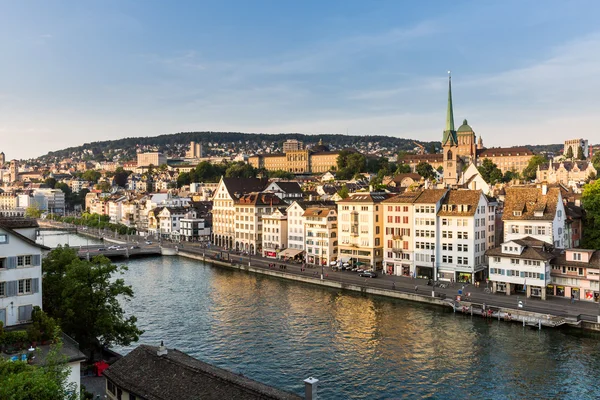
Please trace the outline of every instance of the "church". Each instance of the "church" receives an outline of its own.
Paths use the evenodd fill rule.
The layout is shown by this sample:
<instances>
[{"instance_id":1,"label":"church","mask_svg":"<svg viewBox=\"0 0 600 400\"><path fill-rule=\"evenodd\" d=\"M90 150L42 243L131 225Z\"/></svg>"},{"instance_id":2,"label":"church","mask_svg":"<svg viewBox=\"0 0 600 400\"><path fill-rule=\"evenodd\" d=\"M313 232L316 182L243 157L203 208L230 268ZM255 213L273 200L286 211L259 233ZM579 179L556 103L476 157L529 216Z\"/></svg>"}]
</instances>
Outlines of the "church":
<instances>
[{"instance_id":1,"label":"church","mask_svg":"<svg viewBox=\"0 0 600 400\"><path fill-rule=\"evenodd\" d=\"M442 139L442 153L417 155L407 155L399 162L410 165L412 172L420 162L426 162L430 164L436 169L441 166L443 170L444 181L445 185L454 186L460 183L462 173L471 163L480 166L484 159L488 158L498 166L503 173L510 171L521 173L534 153L525 147L495 148L486 149L483 145L482 137L477 138L474 131L465 119L459 128L455 130L452 96L451 76L449 76L448 87L448 101L445 127Z\"/></svg>"}]
</instances>

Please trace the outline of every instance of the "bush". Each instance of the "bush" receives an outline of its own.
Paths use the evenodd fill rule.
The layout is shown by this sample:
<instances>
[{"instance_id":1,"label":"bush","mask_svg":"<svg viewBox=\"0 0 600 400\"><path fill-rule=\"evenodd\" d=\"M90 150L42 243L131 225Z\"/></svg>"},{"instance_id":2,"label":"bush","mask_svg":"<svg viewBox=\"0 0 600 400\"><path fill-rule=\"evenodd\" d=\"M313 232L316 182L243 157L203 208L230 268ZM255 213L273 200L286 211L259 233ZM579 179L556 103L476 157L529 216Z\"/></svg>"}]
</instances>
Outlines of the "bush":
<instances>
[{"instance_id":1,"label":"bush","mask_svg":"<svg viewBox=\"0 0 600 400\"><path fill-rule=\"evenodd\" d=\"M3 341L5 346L10 349L16 350L20 350L25 348L28 344L28 335L27 331L23 330L19 330L17 331L13 331L5 332Z\"/></svg>"}]
</instances>

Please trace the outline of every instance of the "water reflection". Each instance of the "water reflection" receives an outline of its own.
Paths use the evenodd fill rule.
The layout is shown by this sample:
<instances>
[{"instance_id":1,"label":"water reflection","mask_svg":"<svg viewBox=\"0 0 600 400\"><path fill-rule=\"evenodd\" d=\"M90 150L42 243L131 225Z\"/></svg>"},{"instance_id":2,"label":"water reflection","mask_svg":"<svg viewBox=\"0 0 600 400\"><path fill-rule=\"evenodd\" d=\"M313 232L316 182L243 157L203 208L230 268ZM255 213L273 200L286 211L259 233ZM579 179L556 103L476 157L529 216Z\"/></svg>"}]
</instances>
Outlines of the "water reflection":
<instances>
[{"instance_id":1,"label":"water reflection","mask_svg":"<svg viewBox=\"0 0 600 400\"><path fill-rule=\"evenodd\" d=\"M154 344L161 340L196 357L277 387L302 394L302 380L311 375L321 380L319 395L324 399L451 398L593 398L600 394L594 382L600 368L597 339L588 335L577 336L547 329L540 331L481 318L467 316L416 304L325 289L277 279L205 266L198 262L173 257L128 260L129 270L124 279L135 288L136 297L124 307L138 316L140 327L146 331L140 342ZM125 353L135 346L118 349Z\"/></svg>"}]
</instances>

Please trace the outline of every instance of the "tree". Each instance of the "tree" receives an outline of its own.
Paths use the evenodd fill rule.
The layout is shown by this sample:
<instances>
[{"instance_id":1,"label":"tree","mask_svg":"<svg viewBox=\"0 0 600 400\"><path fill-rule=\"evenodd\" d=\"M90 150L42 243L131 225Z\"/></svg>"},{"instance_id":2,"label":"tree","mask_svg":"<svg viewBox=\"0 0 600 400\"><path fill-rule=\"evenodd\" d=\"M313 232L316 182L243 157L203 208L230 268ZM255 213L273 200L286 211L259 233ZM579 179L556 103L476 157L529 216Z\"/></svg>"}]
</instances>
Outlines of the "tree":
<instances>
[{"instance_id":1,"label":"tree","mask_svg":"<svg viewBox=\"0 0 600 400\"><path fill-rule=\"evenodd\" d=\"M93 183L97 183L101 176L101 172L94 170L86 170L82 175L82 179Z\"/></svg>"},{"instance_id":2,"label":"tree","mask_svg":"<svg viewBox=\"0 0 600 400\"><path fill-rule=\"evenodd\" d=\"M40 218L42 213L42 212L37 206L33 205L28 207L27 208L25 212L25 217L34 218Z\"/></svg>"},{"instance_id":3,"label":"tree","mask_svg":"<svg viewBox=\"0 0 600 400\"><path fill-rule=\"evenodd\" d=\"M506 172L503 177L502 181L506 183L510 182L515 179L517 179L519 178L519 174L517 172L513 171L506 171Z\"/></svg>"},{"instance_id":4,"label":"tree","mask_svg":"<svg viewBox=\"0 0 600 400\"><path fill-rule=\"evenodd\" d=\"M49 315L60 320L63 331L77 340L82 348L90 350L92 354L98 346L127 345L138 340L143 331L139 330L136 325L137 320L135 316L126 317L118 299L127 301L134 296L133 289L125 284L122 278L114 279L115 275L121 274L128 268L111 264L110 260L103 256L96 256L90 261L80 259L74 249L59 246L48 254L43 263L43 302L45 310Z\"/></svg>"},{"instance_id":5,"label":"tree","mask_svg":"<svg viewBox=\"0 0 600 400\"><path fill-rule=\"evenodd\" d=\"M282 170L275 170L277 171L272 171L268 172L269 179L270 178L291 179L292 179L296 178L294 174L290 172Z\"/></svg>"},{"instance_id":6,"label":"tree","mask_svg":"<svg viewBox=\"0 0 600 400\"><path fill-rule=\"evenodd\" d=\"M410 173L411 171L411 169L409 165L407 164L403 164L399 163L397 169L396 168L396 173Z\"/></svg>"},{"instance_id":7,"label":"tree","mask_svg":"<svg viewBox=\"0 0 600 400\"><path fill-rule=\"evenodd\" d=\"M50 189L55 188L55 186L57 182L55 178L51 177L49 178L47 178L44 182Z\"/></svg>"},{"instance_id":8,"label":"tree","mask_svg":"<svg viewBox=\"0 0 600 400\"><path fill-rule=\"evenodd\" d=\"M567 151L565 155L565 158L570 159L572 159L574 155L574 153L572 147L573 146L569 146Z\"/></svg>"},{"instance_id":9,"label":"tree","mask_svg":"<svg viewBox=\"0 0 600 400\"><path fill-rule=\"evenodd\" d=\"M416 172L424 178L427 179L432 179L436 176L435 175L433 167L429 163L425 162L420 162L416 167Z\"/></svg>"},{"instance_id":10,"label":"tree","mask_svg":"<svg viewBox=\"0 0 600 400\"><path fill-rule=\"evenodd\" d=\"M594 167L597 171L600 171L600 151L594 154L592 158L592 163Z\"/></svg>"},{"instance_id":11,"label":"tree","mask_svg":"<svg viewBox=\"0 0 600 400\"><path fill-rule=\"evenodd\" d=\"M435 143L432 142L427 145L427 152L430 154L435 154L437 153L437 149Z\"/></svg>"},{"instance_id":12,"label":"tree","mask_svg":"<svg viewBox=\"0 0 600 400\"><path fill-rule=\"evenodd\" d=\"M590 249L600 249L600 180L597 180L593 183L589 183L585 185L582 195L582 205L585 211L582 247Z\"/></svg>"},{"instance_id":13,"label":"tree","mask_svg":"<svg viewBox=\"0 0 600 400\"><path fill-rule=\"evenodd\" d=\"M577 159L580 160L585 160L585 157L583 152L583 148L580 146L578 146L577 153Z\"/></svg>"},{"instance_id":14,"label":"tree","mask_svg":"<svg viewBox=\"0 0 600 400\"><path fill-rule=\"evenodd\" d=\"M61 343L51 346L50 351L46 354L43 365L31 365L21 361L10 361L0 356L0 399L25 400L33 399L46 400L64 399L69 400L74 400L79 398L78 394L75 390L74 384L68 384L69 369L65 357L60 355Z\"/></svg>"},{"instance_id":15,"label":"tree","mask_svg":"<svg viewBox=\"0 0 600 400\"><path fill-rule=\"evenodd\" d=\"M241 162L237 162L230 165L225 172L225 176L229 178L256 178L256 171L252 165Z\"/></svg>"},{"instance_id":16,"label":"tree","mask_svg":"<svg viewBox=\"0 0 600 400\"><path fill-rule=\"evenodd\" d=\"M115 171L113 178L114 179L114 183L120 187L124 187L123 188L127 186L127 180L129 176L132 173L129 171L125 171L122 167L118 167Z\"/></svg>"},{"instance_id":17,"label":"tree","mask_svg":"<svg viewBox=\"0 0 600 400\"><path fill-rule=\"evenodd\" d=\"M103 192L110 192L111 188L111 187L110 183L104 181L97 184L97 189L102 191Z\"/></svg>"},{"instance_id":18,"label":"tree","mask_svg":"<svg viewBox=\"0 0 600 400\"><path fill-rule=\"evenodd\" d=\"M343 185L338 192L337 192L339 196L343 199L349 197L349 190L347 186L345 185Z\"/></svg>"},{"instance_id":19,"label":"tree","mask_svg":"<svg viewBox=\"0 0 600 400\"><path fill-rule=\"evenodd\" d=\"M503 180L503 175L501 171L496 164L491 161L491 160L487 158L483 160L482 165L478 169L484 180L488 183L493 185Z\"/></svg>"},{"instance_id":20,"label":"tree","mask_svg":"<svg viewBox=\"0 0 600 400\"><path fill-rule=\"evenodd\" d=\"M531 180L536 179L536 175L538 166L546 163L547 159L541 155L534 155L529 161L527 167L523 171L522 175L524 179Z\"/></svg>"}]
</instances>

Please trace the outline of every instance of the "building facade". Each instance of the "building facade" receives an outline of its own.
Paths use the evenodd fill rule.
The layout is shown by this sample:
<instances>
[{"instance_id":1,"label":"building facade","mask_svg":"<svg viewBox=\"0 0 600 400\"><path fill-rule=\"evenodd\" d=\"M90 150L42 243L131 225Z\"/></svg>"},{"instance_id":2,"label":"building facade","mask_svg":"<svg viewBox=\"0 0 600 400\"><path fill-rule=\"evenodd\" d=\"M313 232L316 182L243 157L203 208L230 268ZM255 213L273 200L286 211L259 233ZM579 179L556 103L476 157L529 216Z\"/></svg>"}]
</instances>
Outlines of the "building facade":
<instances>
[{"instance_id":1,"label":"building facade","mask_svg":"<svg viewBox=\"0 0 600 400\"><path fill-rule=\"evenodd\" d=\"M255 192L240 196L235 203L234 207L235 211L235 239L234 248L239 251L247 252L250 254L261 254L262 250L263 236L263 219L264 215L270 215L278 208L284 205L283 201L271 193L265 193Z\"/></svg>"},{"instance_id":2,"label":"building facade","mask_svg":"<svg viewBox=\"0 0 600 400\"><path fill-rule=\"evenodd\" d=\"M588 161L563 161L559 163L551 163L543 165L539 165L535 175L538 182L545 182L549 184L559 183L565 185L569 185L573 183L583 184L589 179L597 176L597 171L592 162Z\"/></svg>"},{"instance_id":3,"label":"building facade","mask_svg":"<svg viewBox=\"0 0 600 400\"><path fill-rule=\"evenodd\" d=\"M263 256L271 258L276 258L280 251L285 250L288 246L288 225L287 214L284 208L277 208L270 214L264 214L262 217L262 248Z\"/></svg>"},{"instance_id":4,"label":"building facade","mask_svg":"<svg viewBox=\"0 0 600 400\"><path fill-rule=\"evenodd\" d=\"M414 275L414 221L414 202L422 192L406 192L386 200L383 202L384 240L384 273L391 275L405 276L409 277Z\"/></svg>"},{"instance_id":5,"label":"building facade","mask_svg":"<svg viewBox=\"0 0 600 400\"><path fill-rule=\"evenodd\" d=\"M576 139L572 139L564 141L564 146L563 155L567 155L570 149L573 155L573 157L577 157L579 149L581 149L583 157L587 158L590 157L589 146L588 140L580 138Z\"/></svg>"},{"instance_id":6,"label":"building facade","mask_svg":"<svg viewBox=\"0 0 600 400\"><path fill-rule=\"evenodd\" d=\"M546 294L550 296L564 297L569 299L593 302L599 303L600 299L600 251L587 249L565 249L565 251L557 254L555 258L551 261L551 282L546 287Z\"/></svg>"},{"instance_id":7,"label":"building facade","mask_svg":"<svg viewBox=\"0 0 600 400\"><path fill-rule=\"evenodd\" d=\"M149 167L151 165L155 167L159 167L161 165L166 164L167 161L166 156L159 152L150 152L146 153L137 153L137 168L145 167Z\"/></svg>"},{"instance_id":8,"label":"building facade","mask_svg":"<svg viewBox=\"0 0 600 400\"><path fill-rule=\"evenodd\" d=\"M338 251L340 261L362 266L374 270L383 270L383 206L382 202L390 197L388 193L378 192L357 192L351 193L348 198L338 201Z\"/></svg>"},{"instance_id":9,"label":"building facade","mask_svg":"<svg viewBox=\"0 0 600 400\"><path fill-rule=\"evenodd\" d=\"M305 248L306 246L305 260L308 264L324 266L336 261L338 257L338 227L336 206L323 206L319 207L311 207L306 210L303 215L305 219Z\"/></svg>"},{"instance_id":10,"label":"building facade","mask_svg":"<svg viewBox=\"0 0 600 400\"><path fill-rule=\"evenodd\" d=\"M337 158L340 152L334 151L330 151L328 147L321 143L309 149L288 150L281 154L272 154L256 155L249 157L248 162L255 168L263 168L269 171L275 171L280 170L290 172L296 174L303 174L322 173L336 170L337 166Z\"/></svg>"}]
</instances>

